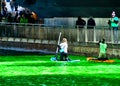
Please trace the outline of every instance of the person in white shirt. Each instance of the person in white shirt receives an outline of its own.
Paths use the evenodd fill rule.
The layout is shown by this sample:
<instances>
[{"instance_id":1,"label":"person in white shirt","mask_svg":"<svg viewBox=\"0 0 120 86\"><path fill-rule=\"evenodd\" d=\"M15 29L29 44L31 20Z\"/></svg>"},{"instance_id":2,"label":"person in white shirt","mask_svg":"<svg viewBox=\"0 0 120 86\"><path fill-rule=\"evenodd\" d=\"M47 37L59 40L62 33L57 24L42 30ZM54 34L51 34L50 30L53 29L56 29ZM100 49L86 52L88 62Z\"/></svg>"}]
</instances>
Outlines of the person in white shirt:
<instances>
[{"instance_id":1,"label":"person in white shirt","mask_svg":"<svg viewBox=\"0 0 120 86\"><path fill-rule=\"evenodd\" d=\"M59 47L60 57L60 61L68 61L68 46L67 39L65 38L63 38L62 41L63 42L58 45Z\"/></svg>"}]
</instances>

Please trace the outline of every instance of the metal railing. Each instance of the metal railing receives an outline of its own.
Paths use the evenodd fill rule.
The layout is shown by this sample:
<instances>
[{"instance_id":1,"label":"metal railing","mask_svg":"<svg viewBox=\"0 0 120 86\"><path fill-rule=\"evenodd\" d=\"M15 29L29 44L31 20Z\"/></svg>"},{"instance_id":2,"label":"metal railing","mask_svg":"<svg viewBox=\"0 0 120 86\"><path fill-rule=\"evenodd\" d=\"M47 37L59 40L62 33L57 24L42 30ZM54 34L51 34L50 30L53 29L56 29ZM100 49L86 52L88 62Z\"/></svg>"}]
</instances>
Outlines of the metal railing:
<instances>
[{"instance_id":1,"label":"metal railing","mask_svg":"<svg viewBox=\"0 0 120 86\"><path fill-rule=\"evenodd\" d=\"M32 24L26 23L28 24L14 23L9 23L1 22L0 25L0 33L1 41L14 41L27 42L31 42L28 40L33 40L33 42L37 43L37 42L39 43L45 41L45 40L49 42L46 43L51 43L52 40L54 42L52 43L57 43L58 37L60 30L62 33L62 37L66 37L68 40L68 42L72 44L77 43L82 43L80 42L84 43L84 42L86 43L91 42L95 43L102 39L103 38L105 38L107 43L113 43L114 45L113 33L113 29L108 26L97 26L93 28L95 29L87 29L87 26L86 26L83 28L67 27L62 25L58 26L54 26L42 24ZM118 44L120 40L120 32L118 29Z\"/></svg>"}]
</instances>

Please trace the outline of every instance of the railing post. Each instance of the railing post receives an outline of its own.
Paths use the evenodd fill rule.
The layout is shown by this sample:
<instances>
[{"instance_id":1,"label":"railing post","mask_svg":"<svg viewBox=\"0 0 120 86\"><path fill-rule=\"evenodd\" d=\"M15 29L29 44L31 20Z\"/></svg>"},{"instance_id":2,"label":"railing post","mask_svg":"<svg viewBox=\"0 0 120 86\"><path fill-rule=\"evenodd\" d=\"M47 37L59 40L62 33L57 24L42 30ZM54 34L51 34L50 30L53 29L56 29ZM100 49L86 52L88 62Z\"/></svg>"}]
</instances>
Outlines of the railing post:
<instances>
[{"instance_id":1,"label":"railing post","mask_svg":"<svg viewBox=\"0 0 120 86\"><path fill-rule=\"evenodd\" d=\"M79 32L80 34L79 30L79 26L77 26L77 31L76 29L77 33L77 42L80 42L80 36Z\"/></svg>"},{"instance_id":2,"label":"railing post","mask_svg":"<svg viewBox=\"0 0 120 86\"><path fill-rule=\"evenodd\" d=\"M85 26L85 42L88 42L87 30L87 26Z\"/></svg>"},{"instance_id":3,"label":"railing post","mask_svg":"<svg viewBox=\"0 0 120 86\"><path fill-rule=\"evenodd\" d=\"M111 31L111 43L114 43L113 39L114 41L113 36L113 29L111 28L110 27Z\"/></svg>"},{"instance_id":4,"label":"railing post","mask_svg":"<svg viewBox=\"0 0 120 86\"><path fill-rule=\"evenodd\" d=\"M94 42L96 42L96 28L95 27L93 28L94 32L93 34L94 38Z\"/></svg>"},{"instance_id":5,"label":"railing post","mask_svg":"<svg viewBox=\"0 0 120 86\"><path fill-rule=\"evenodd\" d=\"M16 30L16 26L17 25L13 24L13 36L15 41L16 33L17 35Z\"/></svg>"}]
</instances>

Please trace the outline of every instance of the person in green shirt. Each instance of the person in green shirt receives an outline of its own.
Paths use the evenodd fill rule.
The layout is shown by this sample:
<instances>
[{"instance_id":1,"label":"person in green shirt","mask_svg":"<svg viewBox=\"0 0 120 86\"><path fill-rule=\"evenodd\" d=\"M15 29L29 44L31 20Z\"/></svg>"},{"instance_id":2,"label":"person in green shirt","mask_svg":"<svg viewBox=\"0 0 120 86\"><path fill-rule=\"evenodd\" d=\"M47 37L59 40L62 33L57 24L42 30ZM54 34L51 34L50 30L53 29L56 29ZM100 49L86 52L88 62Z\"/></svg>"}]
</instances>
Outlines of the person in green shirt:
<instances>
[{"instance_id":1,"label":"person in green shirt","mask_svg":"<svg viewBox=\"0 0 120 86\"><path fill-rule=\"evenodd\" d=\"M118 43L118 29L119 23L119 19L116 15L114 10L112 13L112 17L110 21L110 25L113 29L113 35L114 43Z\"/></svg>"},{"instance_id":2,"label":"person in green shirt","mask_svg":"<svg viewBox=\"0 0 120 86\"><path fill-rule=\"evenodd\" d=\"M105 39L101 39L103 40L99 42L99 51L100 49L98 59L102 59L100 58L105 59L106 57L107 44L105 43Z\"/></svg>"},{"instance_id":3,"label":"person in green shirt","mask_svg":"<svg viewBox=\"0 0 120 86\"><path fill-rule=\"evenodd\" d=\"M22 14L22 17L20 17L20 23L28 23L28 20L25 16L25 14Z\"/></svg>"}]
</instances>

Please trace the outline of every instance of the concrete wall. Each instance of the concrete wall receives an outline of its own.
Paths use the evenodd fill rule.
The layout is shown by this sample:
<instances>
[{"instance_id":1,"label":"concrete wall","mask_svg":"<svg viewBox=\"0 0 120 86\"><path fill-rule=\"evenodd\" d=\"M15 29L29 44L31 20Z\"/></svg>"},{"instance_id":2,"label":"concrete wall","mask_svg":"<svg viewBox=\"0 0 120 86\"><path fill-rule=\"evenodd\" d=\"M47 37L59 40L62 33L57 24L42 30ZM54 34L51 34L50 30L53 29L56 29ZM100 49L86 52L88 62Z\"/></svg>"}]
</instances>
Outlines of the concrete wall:
<instances>
[{"instance_id":1,"label":"concrete wall","mask_svg":"<svg viewBox=\"0 0 120 86\"><path fill-rule=\"evenodd\" d=\"M6 42L2 41L4 42L0 42L0 47L1 49L4 48L8 49L9 47L9 49L12 48L12 50L16 50L22 48L20 49L29 50L36 50L37 53L39 50L43 50L50 51L55 53L56 51L56 44L52 44L38 43L32 43L18 42ZM93 56L97 57L99 53L99 46L94 44L94 46L90 46L89 43L87 46L83 45L85 46L80 45L76 45L72 46L74 45L69 45L68 52L69 50L69 54L74 54L81 55L90 56L88 57ZM111 48L113 47L109 48L108 46L107 51L107 56L110 57L115 57L119 58L120 56L120 49L116 48ZM110 46L112 45L107 45ZM115 45L118 46L120 45Z\"/></svg>"},{"instance_id":2,"label":"concrete wall","mask_svg":"<svg viewBox=\"0 0 120 86\"><path fill-rule=\"evenodd\" d=\"M99 54L99 47L98 46L94 47L83 46L79 46L73 47L75 46L71 47L70 46L70 50L74 52L75 53L76 53L80 55L82 54L88 56L98 56ZM120 49L107 48L107 56L110 57L120 57Z\"/></svg>"}]
</instances>

